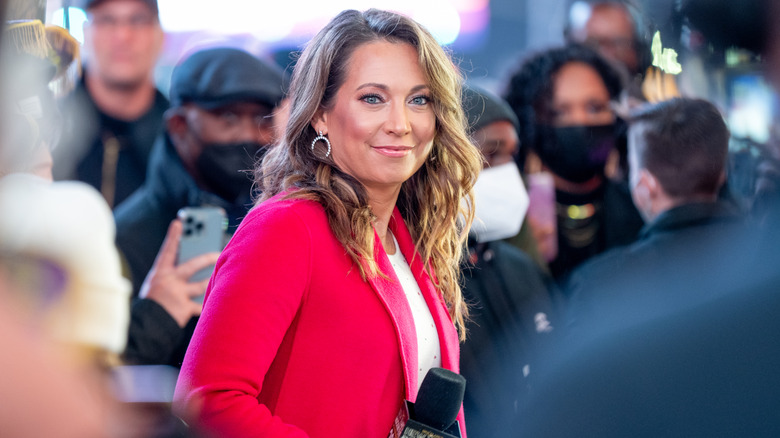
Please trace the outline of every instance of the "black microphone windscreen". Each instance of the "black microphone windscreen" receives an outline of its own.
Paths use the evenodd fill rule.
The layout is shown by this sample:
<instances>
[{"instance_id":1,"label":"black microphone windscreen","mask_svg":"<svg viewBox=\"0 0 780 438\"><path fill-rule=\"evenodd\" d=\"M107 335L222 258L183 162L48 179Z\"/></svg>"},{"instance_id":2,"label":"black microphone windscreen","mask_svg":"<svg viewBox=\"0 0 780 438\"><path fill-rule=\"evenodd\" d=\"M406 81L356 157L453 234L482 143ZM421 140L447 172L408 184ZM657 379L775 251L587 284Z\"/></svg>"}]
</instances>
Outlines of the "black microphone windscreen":
<instances>
[{"instance_id":1,"label":"black microphone windscreen","mask_svg":"<svg viewBox=\"0 0 780 438\"><path fill-rule=\"evenodd\" d=\"M443 368L432 368L427 373L420 387L414 406L414 416L417 421L440 430L444 430L450 427L454 422L462 404L465 390L466 380L463 376Z\"/></svg>"}]
</instances>

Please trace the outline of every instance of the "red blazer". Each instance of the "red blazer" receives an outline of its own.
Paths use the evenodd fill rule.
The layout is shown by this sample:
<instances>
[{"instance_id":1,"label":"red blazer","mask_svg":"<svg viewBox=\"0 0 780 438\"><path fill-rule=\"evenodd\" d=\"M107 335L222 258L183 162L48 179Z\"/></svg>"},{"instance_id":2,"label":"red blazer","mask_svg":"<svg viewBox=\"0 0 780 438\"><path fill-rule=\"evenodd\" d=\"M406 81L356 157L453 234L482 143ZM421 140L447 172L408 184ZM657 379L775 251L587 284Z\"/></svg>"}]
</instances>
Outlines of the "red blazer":
<instances>
[{"instance_id":1,"label":"red blazer","mask_svg":"<svg viewBox=\"0 0 780 438\"><path fill-rule=\"evenodd\" d=\"M221 437L387 437L404 399L415 400L418 385L416 335L411 309L377 236L375 256L380 268L390 279L375 278L365 281L330 229L322 205L312 201L281 200L277 197L263 203L249 213L220 257L208 288L204 309L186 355L176 389L174 404L178 413L193 420L203 428ZM459 348L457 333L444 304L425 271L405 223L396 208L389 224L428 304L439 332L443 367L458 372ZM462 409L458 417L464 430Z\"/></svg>"}]
</instances>

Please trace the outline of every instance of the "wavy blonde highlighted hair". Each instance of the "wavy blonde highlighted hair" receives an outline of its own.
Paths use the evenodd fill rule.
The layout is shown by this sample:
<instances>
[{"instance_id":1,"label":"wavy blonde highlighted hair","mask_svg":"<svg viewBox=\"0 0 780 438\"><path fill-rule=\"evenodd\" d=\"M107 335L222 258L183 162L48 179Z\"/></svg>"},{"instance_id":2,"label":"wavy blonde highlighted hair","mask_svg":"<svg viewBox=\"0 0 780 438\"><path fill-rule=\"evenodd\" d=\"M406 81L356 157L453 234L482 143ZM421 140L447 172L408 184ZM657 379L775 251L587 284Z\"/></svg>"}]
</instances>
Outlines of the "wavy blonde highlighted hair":
<instances>
[{"instance_id":1,"label":"wavy blonde highlighted hair","mask_svg":"<svg viewBox=\"0 0 780 438\"><path fill-rule=\"evenodd\" d=\"M363 277L382 275L374 258L374 215L370 209L365 189L356 179L342 171L319 149L316 154L310 147L317 134L310 124L319 110L332 108L337 92L347 77L350 57L360 45L380 40L408 44L415 48L431 93L437 129L431 154L420 169L402 185L397 205L409 229L428 272L448 306L450 314L464 339L464 321L469 314L460 289L459 267L468 230L473 219L473 210L463 205L473 205L472 189L481 166L481 155L468 137L461 102L462 78L449 56L428 31L411 19L395 13L371 9L364 12L350 10L340 13L313 38L299 58L292 76L289 120L280 143L271 149L256 172L256 179L262 190L260 202L287 190L286 198L311 199L322 204L326 211L331 229L359 268Z\"/></svg>"}]
</instances>

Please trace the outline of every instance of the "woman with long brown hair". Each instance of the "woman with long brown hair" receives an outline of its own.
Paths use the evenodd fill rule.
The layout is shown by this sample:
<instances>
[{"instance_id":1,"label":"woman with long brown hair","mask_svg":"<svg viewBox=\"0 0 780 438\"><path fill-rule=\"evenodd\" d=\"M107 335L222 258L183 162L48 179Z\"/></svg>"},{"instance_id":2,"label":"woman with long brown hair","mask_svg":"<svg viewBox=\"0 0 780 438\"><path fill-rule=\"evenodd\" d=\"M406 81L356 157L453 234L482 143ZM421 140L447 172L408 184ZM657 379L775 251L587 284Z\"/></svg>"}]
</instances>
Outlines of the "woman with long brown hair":
<instances>
[{"instance_id":1,"label":"woman with long brown hair","mask_svg":"<svg viewBox=\"0 0 780 438\"><path fill-rule=\"evenodd\" d=\"M201 319L183 365L176 396L177 408L207 431L222 436L388 436L407 398L413 401L426 371L436 366L458 371L458 345L467 311L458 282L458 268L471 219L471 190L481 166L480 154L468 138L460 100L461 78L450 57L423 27L403 15L377 10L360 11L343 11L313 38L296 64L291 84L290 117L282 140L265 158L256 175L263 194L222 254L209 287Z\"/></svg>"}]
</instances>

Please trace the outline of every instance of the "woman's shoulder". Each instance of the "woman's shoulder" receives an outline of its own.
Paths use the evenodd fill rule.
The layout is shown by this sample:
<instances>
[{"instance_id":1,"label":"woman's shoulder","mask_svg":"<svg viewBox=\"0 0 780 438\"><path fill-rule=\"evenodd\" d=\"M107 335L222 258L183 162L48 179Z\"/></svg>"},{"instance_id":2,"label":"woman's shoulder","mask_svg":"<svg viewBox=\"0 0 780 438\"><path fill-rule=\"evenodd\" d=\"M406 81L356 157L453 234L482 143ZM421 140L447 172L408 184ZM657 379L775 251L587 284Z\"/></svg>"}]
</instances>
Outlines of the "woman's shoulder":
<instances>
[{"instance_id":1,"label":"woman's shoulder","mask_svg":"<svg viewBox=\"0 0 780 438\"><path fill-rule=\"evenodd\" d=\"M280 193L254 206L241 223L241 227L255 227L260 226L264 228L281 226L285 228L300 226L305 226L309 228L317 227L322 225L327 226L327 218L324 209L320 203L312 200L286 197L287 193Z\"/></svg>"},{"instance_id":2,"label":"woman's shoulder","mask_svg":"<svg viewBox=\"0 0 780 438\"><path fill-rule=\"evenodd\" d=\"M292 246L302 251L319 241L330 232L327 218L322 207L316 202L303 199L286 199L282 197L272 197L253 207L242 221L226 247L226 252L245 251L249 252L272 249L277 252L282 248Z\"/></svg>"}]
</instances>

